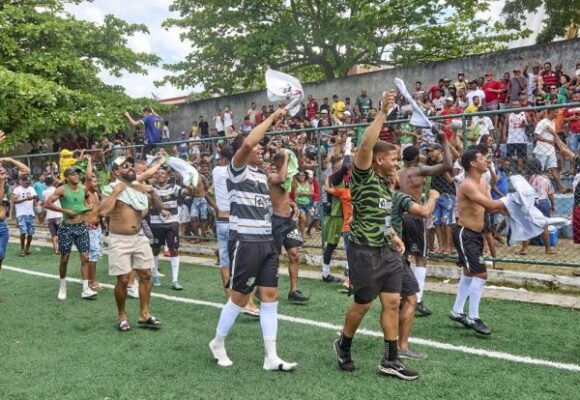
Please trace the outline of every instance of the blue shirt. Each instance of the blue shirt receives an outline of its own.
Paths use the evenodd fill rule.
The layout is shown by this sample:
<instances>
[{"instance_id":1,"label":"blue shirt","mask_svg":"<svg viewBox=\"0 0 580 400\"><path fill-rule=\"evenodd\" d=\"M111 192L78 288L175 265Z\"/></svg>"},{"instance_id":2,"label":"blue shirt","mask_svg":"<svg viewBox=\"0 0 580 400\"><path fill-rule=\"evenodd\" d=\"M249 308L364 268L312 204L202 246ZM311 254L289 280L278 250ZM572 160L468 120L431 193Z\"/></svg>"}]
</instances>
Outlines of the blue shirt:
<instances>
[{"instance_id":1,"label":"blue shirt","mask_svg":"<svg viewBox=\"0 0 580 400\"><path fill-rule=\"evenodd\" d=\"M161 129L163 124L163 120L160 116L156 115L147 115L141 120L144 125L145 129L145 139L148 144L159 143L161 136Z\"/></svg>"},{"instance_id":2,"label":"blue shirt","mask_svg":"<svg viewBox=\"0 0 580 400\"><path fill-rule=\"evenodd\" d=\"M497 188L504 196L508 194L509 191L507 174L506 173L502 168L498 168L497 173L498 177L498 181L496 185ZM491 192L492 198L492 199L496 200L502 197L493 191Z\"/></svg>"},{"instance_id":3,"label":"blue shirt","mask_svg":"<svg viewBox=\"0 0 580 400\"><path fill-rule=\"evenodd\" d=\"M45 183L44 182L36 181L35 183L34 181L33 187L35 190L37 194L39 202L40 201L44 201L43 195L44 189L45 191L47 187Z\"/></svg>"}]
</instances>

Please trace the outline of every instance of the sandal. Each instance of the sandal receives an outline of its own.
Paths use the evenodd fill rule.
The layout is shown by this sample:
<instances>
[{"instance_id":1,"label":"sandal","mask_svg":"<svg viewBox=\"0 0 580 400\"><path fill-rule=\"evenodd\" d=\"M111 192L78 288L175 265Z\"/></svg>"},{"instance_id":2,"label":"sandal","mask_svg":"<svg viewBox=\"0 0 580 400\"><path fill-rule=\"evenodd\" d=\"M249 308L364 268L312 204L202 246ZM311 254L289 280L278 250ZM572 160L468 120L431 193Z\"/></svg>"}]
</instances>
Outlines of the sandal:
<instances>
[{"instance_id":1,"label":"sandal","mask_svg":"<svg viewBox=\"0 0 580 400\"><path fill-rule=\"evenodd\" d=\"M19 255L19 257L25 257L26 256L26 252L25 251L21 251Z\"/></svg>"},{"instance_id":2,"label":"sandal","mask_svg":"<svg viewBox=\"0 0 580 400\"><path fill-rule=\"evenodd\" d=\"M253 309L243 308L241 312L242 314L254 317L260 317L260 310L259 308Z\"/></svg>"},{"instance_id":3,"label":"sandal","mask_svg":"<svg viewBox=\"0 0 580 400\"><path fill-rule=\"evenodd\" d=\"M161 326L161 322L156 318L152 316L149 316L149 318L145 320L139 320L138 323L141 327L146 328L155 329L159 329Z\"/></svg>"},{"instance_id":4,"label":"sandal","mask_svg":"<svg viewBox=\"0 0 580 400\"><path fill-rule=\"evenodd\" d=\"M121 332L126 332L130 330L131 328L127 320L120 320L117 325L117 329Z\"/></svg>"},{"instance_id":5,"label":"sandal","mask_svg":"<svg viewBox=\"0 0 580 400\"><path fill-rule=\"evenodd\" d=\"M103 289L103 287L98 283L95 284L90 286L91 289L95 291L99 291Z\"/></svg>"}]
</instances>

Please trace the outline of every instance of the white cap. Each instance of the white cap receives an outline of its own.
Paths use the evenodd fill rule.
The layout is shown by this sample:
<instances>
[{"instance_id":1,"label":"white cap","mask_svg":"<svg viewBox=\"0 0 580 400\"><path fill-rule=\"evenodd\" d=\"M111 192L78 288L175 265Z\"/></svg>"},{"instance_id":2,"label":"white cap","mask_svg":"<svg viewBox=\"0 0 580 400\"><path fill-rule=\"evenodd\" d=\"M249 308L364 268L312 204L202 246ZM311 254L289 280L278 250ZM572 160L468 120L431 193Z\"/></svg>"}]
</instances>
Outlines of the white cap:
<instances>
[{"instance_id":1,"label":"white cap","mask_svg":"<svg viewBox=\"0 0 580 400\"><path fill-rule=\"evenodd\" d=\"M454 101L453 97L448 97L444 100L447 101L454 102Z\"/></svg>"},{"instance_id":2,"label":"white cap","mask_svg":"<svg viewBox=\"0 0 580 400\"><path fill-rule=\"evenodd\" d=\"M344 116L351 116L351 115L350 111L346 110L345 112L344 110Z\"/></svg>"},{"instance_id":3,"label":"white cap","mask_svg":"<svg viewBox=\"0 0 580 400\"><path fill-rule=\"evenodd\" d=\"M328 114L328 110L326 109L324 109L319 112L323 114Z\"/></svg>"}]
</instances>

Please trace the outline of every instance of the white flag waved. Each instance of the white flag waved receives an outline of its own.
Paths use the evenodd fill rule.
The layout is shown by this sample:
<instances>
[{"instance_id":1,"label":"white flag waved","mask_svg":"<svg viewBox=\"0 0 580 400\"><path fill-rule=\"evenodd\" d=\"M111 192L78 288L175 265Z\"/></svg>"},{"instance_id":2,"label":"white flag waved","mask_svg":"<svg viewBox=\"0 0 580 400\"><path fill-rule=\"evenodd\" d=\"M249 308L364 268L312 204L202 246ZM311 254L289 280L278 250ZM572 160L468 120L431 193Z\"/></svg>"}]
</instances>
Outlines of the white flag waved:
<instances>
[{"instance_id":1,"label":"white flag waved","mask_svg":"<svg viewBox=\"0 0 580 400\"><path fill-rule=\"evenodd\" d=\"M433 123L427 118L421 109L416 102L408 92L404 83L400 78L395 78L394 81L395 84L401 94L409 103L412 106L413 112L409 122L410 125L420 128L428 129L433 127Z\"/></svg>"},{"instance_id":2,"label":"white flag waved","mask_svg":"<svg viewBox=\"0 0 580 400\"><path fill-rule=\"evenodd\" d=\"M304 97L304 93L300 81L296 78L290 75L270 69L268 69L265 75L268 99L273 102L282 101L286 102L287 106L286 107L291 115L296 115L300 109L300 103Z\"/></svg>"}]
</instances>

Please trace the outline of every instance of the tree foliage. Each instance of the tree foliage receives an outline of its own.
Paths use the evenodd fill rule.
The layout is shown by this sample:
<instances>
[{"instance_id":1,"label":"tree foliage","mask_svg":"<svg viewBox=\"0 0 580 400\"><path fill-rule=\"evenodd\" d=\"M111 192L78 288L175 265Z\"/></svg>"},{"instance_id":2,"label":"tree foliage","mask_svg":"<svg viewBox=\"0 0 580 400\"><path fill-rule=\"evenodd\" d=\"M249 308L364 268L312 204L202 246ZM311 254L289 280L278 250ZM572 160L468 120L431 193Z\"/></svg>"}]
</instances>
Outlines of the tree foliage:
<instances>
[{"instance_id":1,"label":"tree foliage","mask_svg":"<svg viewBox=\"0 0 580 400\"><path fill-rule=\"evenodd\" d=\"M474 0L192 0L175 0L170 8L180 16L167 20L164 25L185 29L182 39L187 39L193 43L192 51L185 60L169 67L174 74L164 79L180 87L203 85L207 92L229 92L260 87L263 83L263 69L267 66L295 74L305 81L345 76L354 65L381 66L402 66L424 61L432 61L482 52L496 50L505 42L525 33L506 32L500 24L489 26L488 21L476 16L489 8L487 2Z\"/></svg>"},{"instance_id":2,"label":"tree foliage","mask_svg":"<svg viewBox=\"0 0 580 400\"><path fill-rule=\"evenodd\" d=\"M537 12L542 6L545 11L546 16L543 22L544 24L542 31L538 33L537 43L546 43L551 41L558 37L562 37L566 34L566 29L572 25L580 26L580 0L506 0L502 13L506 18L506 26L512 29L520 29L525 26L530 13Z\"/></svg>"},{"instance_id":3,"label":"tree foliage","mask_svg":"<svg viewBox=\"0 0 580 400\"><path fill-rule=\"evenodd\" d=\"M111 15L106 16L102 24L78 20L64 11L65 3L79 3L79 0L0 0L0 126L9 136L4 146L14 147L22 143L53 135L62 130L71 130L98 135L110 133L127 126L122 114L127 109L137 111L140 106L150 103L148 99L132 99L125 94L122 88L104 84L98 77L99 72L106 71L114 75L120 75L123 71L146 74L145 66L158 64L158 56L135 52L127 47L127 38L138 32L148 32L144 25L130 24Z\"/></svg>"}]
</instances>

